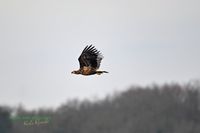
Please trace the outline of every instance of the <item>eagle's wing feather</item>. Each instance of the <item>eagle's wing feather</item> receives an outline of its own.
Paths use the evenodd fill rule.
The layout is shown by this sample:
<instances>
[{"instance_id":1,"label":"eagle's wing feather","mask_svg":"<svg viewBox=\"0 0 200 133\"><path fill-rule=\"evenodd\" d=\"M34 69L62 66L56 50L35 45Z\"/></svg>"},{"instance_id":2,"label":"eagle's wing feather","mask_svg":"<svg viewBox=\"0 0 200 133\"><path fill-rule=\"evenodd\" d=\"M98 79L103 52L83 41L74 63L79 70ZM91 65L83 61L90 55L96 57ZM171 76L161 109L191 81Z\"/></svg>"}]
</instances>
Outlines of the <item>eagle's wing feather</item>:
<instances>
[{"instance_id":1,"label":"eagle's wing feather","mask_svg":"<svg viewBox=\"0 0 200 133\"><path fill-rule=\"evenodd\" d=\"M100 52L100 51L97 50L94 46L90 45L91 46L86 46L82 52L79 58L78 58L80 66L80 68L85 67L83 66L89 67L93 67L91 68L98 69L100 67L101 59L102 61L103 57Z\"/></svg>"}]
</instances>

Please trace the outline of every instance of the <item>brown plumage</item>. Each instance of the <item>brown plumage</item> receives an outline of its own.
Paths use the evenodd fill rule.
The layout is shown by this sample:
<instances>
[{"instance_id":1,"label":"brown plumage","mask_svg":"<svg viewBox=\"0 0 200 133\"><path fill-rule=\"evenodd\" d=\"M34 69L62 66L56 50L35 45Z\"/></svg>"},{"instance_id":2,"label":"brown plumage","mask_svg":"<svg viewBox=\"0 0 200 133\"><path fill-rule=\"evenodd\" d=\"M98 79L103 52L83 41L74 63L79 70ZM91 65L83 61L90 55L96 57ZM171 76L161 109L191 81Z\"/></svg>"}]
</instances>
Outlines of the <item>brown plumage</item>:
<instances>
[{"instance_id":1,"label":"brown plumage","mask_svg":"<svg viewBox=\"0 0 200 133\"><path fill-rule=\"evenodd\" d=\"M79 58L78 59L80 66L79 70L72 71L72 72L70 73L75 74L90 75L97 74L99 75L103 73L109 73L106 71L98 71L98 70L100 66L101 61L103 58L102 54L93 46L91 44L90 46L86 46L82 52Z\"/></svg>"}]
</instances>

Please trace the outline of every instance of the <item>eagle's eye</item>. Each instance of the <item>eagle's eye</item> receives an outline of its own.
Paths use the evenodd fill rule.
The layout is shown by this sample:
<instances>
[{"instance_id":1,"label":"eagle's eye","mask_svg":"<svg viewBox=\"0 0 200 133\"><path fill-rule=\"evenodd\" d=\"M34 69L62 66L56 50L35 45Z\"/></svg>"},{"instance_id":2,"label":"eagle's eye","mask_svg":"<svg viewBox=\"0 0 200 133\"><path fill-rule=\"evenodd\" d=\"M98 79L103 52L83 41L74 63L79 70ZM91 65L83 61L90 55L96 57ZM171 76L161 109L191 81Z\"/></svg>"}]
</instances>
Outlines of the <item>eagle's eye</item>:
<instances>
[{"instance_id":1,"label":"eagle's eye","mask_svg":"<svg viewBox=\"0 0 200 133\"><path fill-rule=\"evenodd\" d=\"M75 74L75 71L72 71L71 74Z\"/></svg>"}]
</instances>

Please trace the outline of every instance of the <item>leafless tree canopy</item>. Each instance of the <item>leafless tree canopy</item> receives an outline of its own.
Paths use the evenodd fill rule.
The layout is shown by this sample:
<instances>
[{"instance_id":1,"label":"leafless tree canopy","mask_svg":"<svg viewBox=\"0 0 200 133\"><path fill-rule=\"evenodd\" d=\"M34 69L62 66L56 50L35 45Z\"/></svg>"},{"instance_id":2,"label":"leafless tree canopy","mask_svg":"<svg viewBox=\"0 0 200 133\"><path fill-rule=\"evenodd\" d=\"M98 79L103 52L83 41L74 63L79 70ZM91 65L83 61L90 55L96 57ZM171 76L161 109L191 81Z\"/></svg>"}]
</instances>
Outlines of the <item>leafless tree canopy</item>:
<instances>
[{"instance_id":1,"label":"leafless tree canopy","mask_svg":"<svg viewBox=\"0 0 200 133\"><path fill-rule=\"evenodd\" d=\"M199 91L200 87L196 85L189 85L167 84L162 86L154 85L147 87L132 87L126 91L96 102L86 101L79 102L78 100L73 100L61 106L55 110L49 109L41 109L29 111L19 107L15 116L47 116L50 118L48 123L38 125L34 124L29 126L25 125L23 121L11 119L12 110L8 109L8 107L0 107L0 132L3 133L70 133L200 133L200 106L199 97L200 99Z\"/></svg>"}]
</instances>

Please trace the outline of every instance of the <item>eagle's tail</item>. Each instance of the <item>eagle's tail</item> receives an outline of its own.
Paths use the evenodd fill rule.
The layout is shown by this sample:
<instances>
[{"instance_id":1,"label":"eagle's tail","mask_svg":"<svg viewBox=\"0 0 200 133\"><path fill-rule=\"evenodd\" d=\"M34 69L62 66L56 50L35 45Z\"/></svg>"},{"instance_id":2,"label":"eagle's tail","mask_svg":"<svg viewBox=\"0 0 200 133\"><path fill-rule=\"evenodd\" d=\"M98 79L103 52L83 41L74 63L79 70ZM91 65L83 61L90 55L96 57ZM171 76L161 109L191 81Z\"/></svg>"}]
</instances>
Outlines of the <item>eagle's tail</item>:
<instances>
[{"instance_id":1,"label":"eagle's tail","mask_svg":"<svg viewBox=\"0 0 200 133\"><path fill-rule=\"evenodd\" d=\"M109 73L106 71L96 71L96 74L99 75L103 73Z\"/></svg>"},{"instance_id":2,"label":"eagle's tail","mask_svg":"<svg viewBox=\"0 0 200 133\"><path fill-rule=\"evenodd\" d=\"M105 73L109 73L110 72L104 71L101 72Z\"/></svg>"}]
</instances>

